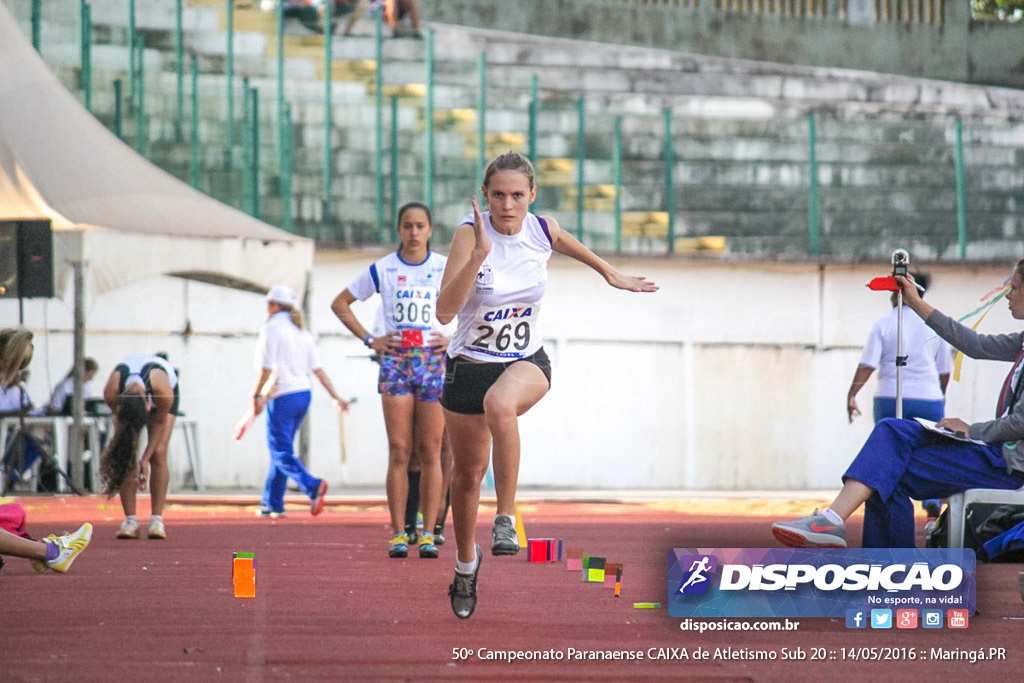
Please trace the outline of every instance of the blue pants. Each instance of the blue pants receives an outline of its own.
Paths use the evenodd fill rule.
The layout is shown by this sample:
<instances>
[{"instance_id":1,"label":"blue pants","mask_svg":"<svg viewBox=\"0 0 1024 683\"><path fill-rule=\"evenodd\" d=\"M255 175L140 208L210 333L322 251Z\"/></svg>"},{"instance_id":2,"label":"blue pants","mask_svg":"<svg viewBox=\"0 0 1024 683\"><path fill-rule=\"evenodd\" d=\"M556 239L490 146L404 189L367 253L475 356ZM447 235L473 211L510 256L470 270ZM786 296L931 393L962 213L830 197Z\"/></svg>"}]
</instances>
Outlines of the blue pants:
<instances>
[{"instance_id":1,"label":"blue pants","mask_svg":"<svg viewBox=\"0 0 1024 683\"><path fill-rule=\"evenodd\" d=\"M928 430L915 421L886 418L878 423L843 477L859 481L875 491L866 503L862 547L897 548L915 548L913 507L910 499L944 498L970 488L1018 489L1024 484L1024 473L1007 471L1000 444L978 445L945 437Z\"/></svg>"},{"instance_id":2,"label":"blue pants","mask_svg":"<svg viewBox=\"0 0 1024 683\"><path fill-rule=\"evenodd\" d=\"M944 400L924 400L903 398L903 413L902 417L907 419L918 417L937 422L944 418ZM873 402L873 418L876 423L887 417L896 417L896 399L892 397L874 397Z\"/></svg>"},{"instance_id":3,"label":"blue pants","mask_svg":"<svg viewBox=\"0 0 1024 683\"><path fill-rule=\"evenodd\" d=\"M934 400L927 400L903 398L902 402L903 406L902 417L907 419L919 417L937 422L944 418L944 399ZM874 397L873 414L875 424L885 418L896 417L896 397ZM937 512L941 507L941 499L933 499L922 500L922 508L927 512L930 507Z\"/></svg>"},{"instance_id":4,"label":"blue pants","mask_svg":"<svg viewBox=\"0 0 1024 683\"><path fill-rule=\"evenodd\" d=\"M267 404L267 438L270 454L270 467L263 494L262 503L264 508L274 511L284 511L284 495L289 477L297 482L302 491L311 497L317 492L321 480L310 475L301 462L294 454L294 441L295 435L308 409L311 398L311 392L307 390L282 395L271 399Z\"/></svg>"}]
</instances>

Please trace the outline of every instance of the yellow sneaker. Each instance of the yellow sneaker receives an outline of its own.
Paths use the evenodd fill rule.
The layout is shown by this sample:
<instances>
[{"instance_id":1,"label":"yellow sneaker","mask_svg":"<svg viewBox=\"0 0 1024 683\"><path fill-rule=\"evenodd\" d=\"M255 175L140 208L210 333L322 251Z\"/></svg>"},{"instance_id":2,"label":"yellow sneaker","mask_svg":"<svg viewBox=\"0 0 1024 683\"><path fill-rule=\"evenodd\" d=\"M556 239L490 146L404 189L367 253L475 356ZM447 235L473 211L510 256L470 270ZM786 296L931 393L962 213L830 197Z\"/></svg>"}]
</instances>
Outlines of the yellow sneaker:
<instances>
[{"instance_id":1,"label":"yellow sneaker","mask_svg":"<svg viewBox=\"0 0 1024 683\"><path fill-rule=\"evenodd\" d=\"M439 553L438 549L435 544L433 535L429 533L425 533L420 535L418 539L418 550L420 558L427 558L434 559L438 557Z\"/></svg>"},{"instance_id":2,"label":"yellow sneaker","mask_svg":"<svg viewBox=\"0 0 1024 683\"><path fill-rule=\"evenodd\" d=\"M57 546L59 553L57 558L51 561L46 561L44 565L57 572L62 573L67 571L76 558L88 545L91 539L93 528L90 523L84 523L77 531L60 536L51 535L45 540Z\"/></svg>"},{"instance_id":3,"label":"yellow sneaker","mask_svg":"<svg viewBox=\"0 0 1024 683\"><path fill-rule=\"evenodd\" d=\"M408 554L408 544L409 542L408 535L404 533L394 535L390 542L388 554L390 558L405 558Z\"/></svg>"}]
</instances>

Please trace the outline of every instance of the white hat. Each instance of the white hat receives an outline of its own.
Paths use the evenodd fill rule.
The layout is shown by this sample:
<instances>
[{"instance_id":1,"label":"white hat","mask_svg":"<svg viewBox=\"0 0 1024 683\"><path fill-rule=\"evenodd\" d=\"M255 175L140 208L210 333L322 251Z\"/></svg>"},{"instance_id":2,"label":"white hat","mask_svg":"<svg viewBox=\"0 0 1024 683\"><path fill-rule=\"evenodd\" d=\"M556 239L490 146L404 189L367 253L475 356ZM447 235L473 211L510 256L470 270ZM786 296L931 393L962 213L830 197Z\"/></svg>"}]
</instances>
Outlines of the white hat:
<instances>
[{"instance_id":1,"label":"white hat","mask_svg":"<svg viewBox=\"0 0 1024 683\"><path fill-rule=\"evenodd\" d=\"M289 285L279 284L273 287L268 293L266 297L266 301L286 305L292 307L296 306L296 296L294 291Z\"/></svg>"}]
</instances>

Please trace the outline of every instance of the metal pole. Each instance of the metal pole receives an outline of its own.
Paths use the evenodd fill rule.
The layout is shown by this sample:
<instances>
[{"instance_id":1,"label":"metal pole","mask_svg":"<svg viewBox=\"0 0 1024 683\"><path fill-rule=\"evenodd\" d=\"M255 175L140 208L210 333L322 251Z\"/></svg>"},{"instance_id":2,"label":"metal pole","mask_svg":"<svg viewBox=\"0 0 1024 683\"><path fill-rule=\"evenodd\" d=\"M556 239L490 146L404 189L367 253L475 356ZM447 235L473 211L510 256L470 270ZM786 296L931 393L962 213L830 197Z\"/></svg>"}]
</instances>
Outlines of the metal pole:
<instances>
[{"instance_id":1,"label":"metal pole","mask_svg":"<svg viewBox=\"0 0 1024 683\"><path fill-rule=\"evenodd\" d=\"M80 56L81 70L81 82L84 98L83 102L86 109L91 111L91 103L92 95L91 78L92 74L91 67L92 27L90 5L83 0L81 4L81 52Z\"/></svg>"},{"instance_id":2,"label":"metal pole","mask_svg":"<svg viewBox=\"0 0 1024 683\"><path fill-rule=\"evenodd\" d=\"M284 2L276 2L276 27L277 57L276 61L277 71L277 82L276 86L277 98L276 108L277 118L277 131L276 140L278 156L277 160L278 170L281 174L284 164L284 140L285 134L283 129L284 123L284 27ZM333 4L329 0L326 5Z\"/></svg>"},{"instance_id":3,"label":"metal pole","mask_svg":"<svg viewBox=\"0 0 1024 683\"><path fill-rule=\"evenodd\" d=\"M244 123L242 139L243 155L243 210L251 215L254 213L253 204L252 180L253 160L252 141L253 137L249 132L251 124L251 100L252 96L249 86L249 79L247 75L243 80L243 119Z\"/></svg>"},{"instance_id":4,"label":"metal pole","mask_svg":"<svg viewBox=\"0 0 1024 683\"><path fill-rule=\"evenodd\" d=\"M144 86L144 75L145 71L144 64L145 36L141 34L137 36L138 55L136 59L136 64L138 71L136 121L136 150L139 155L144 156L146 155L145 103Z\"/></svg>"},{"instance_id":5,"label":"metal pole","mask_svg":"<svg viewBox=\"0 0 1024 683\"><path fill-rule=\"evenodd\" d=\"M176 82L176 108L175 131L175 140L180 143L183 138L184 100L184 66L183 43L183 28L182 19L183 11L182 0L176 0L175 28Z\"/></svg>"},{"instance_id":6,"label":"metal pole","mask_svg":"<svg viewBox=\"0 0 1024 683\"><path fill-rule=\"evenodd\" d=\"M282 122L282 141L283 153L281 173L281 192L283 208L283 229L289 232L293 232L292 200L292 178L293 168L292 145L292 116L290 104L286 99L283 103Z\"/></svg>"},{"instance_id":7,"label":"metal pole","mask_svg":"<svg viewBox=\"0 0 1024 683\"><path fill-rule=\"evenodd\" d=\"M475 182L482 182L485 171L486 157L486 130L487 94L486 85L487 57L485 52L481 52L478 61L478 99L477 106L478 128L477 153L477 177Z\"/></svg>"},{"instance_id":8,"label":"metal pole","mask_svg":"<svg viewBox=\"0 0 1024 683\"><path fill-rule=\"evenodd\" d=\"M577 225L576 236L579 241L583 243L584 231L584 170L586 154L585 109L585 98L581 95L577 101L578 124L577 141L577 175L576 179L577 199Z\"/></svg>"},{"instance_id":9,"label":"metal pole","mask_svg":"<svg viewBox=\"0 0 1024 683\"><path fill-rule=\"evenodd\" d=\"M668 243L668 253L672 255L675 251L675 229L674 225L675 213L674 172L675 157L674 153L672 123L672 107L666 107L663 112L664 120L664 142L666 210L668 215L667 237Z\"/></svg>"},{"instance_id":10,"label":"metal pole","mask_svg":"<svg viewBox=\"0 0 1024 683\"><path fill-rule=\"evenodd\" d=\"M398 117L398 95L392 95L390 99L391 105L391 113L390 176L390 216L392 225L397 224L397 215L399 200L399 160L398 127L397 123Z\"/></svg>"},{"instance_id":11,"label":"metal pole","mask_svg":"<svg viewBox=\"0 0 1024 683\"><path fill-rule=\"evenodd\" d=\"M136 39L135 0L129 0L128 14L128 23L126 39L126 44L129 54L129 72L130 76L129 83L130 90L129 97L129 114L134 113L133 107L136 96L136 83L134 79L136 72L136 55L135 51Z\"/></svg>"},{"instance_id":12,"label":"metal pole","mask_svg":"<svg viewBox=\"0 0 1024 683\"><path fill-rule=\"evenodd\" d=\"M250 87L251 99L251 125L250 132L251 136L252 168L251 172L252 188L251 193L252 197L253 217L260 219L260 151L259 108L258 89Z\"/></svg>"},{"instance_id":13,"label":"metal pole","mask_svg":"<svg viewBox=\"0 0 1024 683\"><path fill-rule=\"evenodd\" d=\"M377 240L381 245L385 242L383 193L384 195L383 140L383 10L377 13L375 25L375 51L376 67L374 76L375 90L375 118L376 170L375 176L376 186L376 206ZM397 126L397 121L392 121L392 126Z\"/></svg>"},{"instance_id":14,"label":"metal pole","mask_svg":"<svg viewBox=\"0 0 1024 683\"><path fill-rule=\"evenodd\" d=\"M41 0L32 0L31 11L31 35L33 48L40 53L41 35Z\"/></svg>"},{"instance_id":15,"label":"metal pole","mask_svg":"<svg viewBox=\"0 0 1024 683\"><path fill-rule=\"evenodd\" d=\"M73 421L70 436L70 446L69 459L71 482L74 488L81 490L84 484L83 453L84 377L85 333L84 270L84 261L73 261L74 307L73 357L73 386L72 411ZM93 453L91 457L100 458L100 453ZM95 481L92 487L96 487Z\"/></svg>"},{"instance_id":16,"label":"metal pole","mask_svg":"<svg viewBox=\"0 0 1024 683\"><path fill-rule=\"evenodd\" d=\"M902 382L903 356L902 352L903 300L902 289L897 289L897 335L896 358L896 381L895 418L902 419L903 415L902 394Z\"/></svg>"},{"instance_id":17,"label":"metal pole","mask_svg":"<svg viewBox=\"0 0 1024 683\"><path fill-rule=\"evenodd\" d=\"M528 157L532 164L536 167L537 161L537 133L538 103L538 76L534 74L531 80L531 95L529 109L528 151Z\"/></svg>"},{"instance_id":18,"label":"metal pole","mask_svg":"<svg viewBox=\"0 0 1024 683\"><path fill-rule=\"evenodd\" d=\"M816 155L816 126L813 114L808 114L809 156L808 160L809 164L808 215L809 237L811 254L816 255L820 254L819 232L818 183L818 177Z\"/></svg>"},{"instance_id":19,"label":"metal pole","mask_svg":"<svg viewBox=\"0 0 1024 683\"><path fill-rule=\"evenodd\" d=\"M955 159L956 181L957 217L959 252L959 257L963 260L966 256L967 236L964 164L962 136L962 121L958 116L955 120Z\"/></svg>"},{"instance_id":20,"label":"metal pole","mask_svg":"<svg viewBox=\"0 0 1024 683\"><path fill-rule=\"evenodd\" d=\"M622 220L621 205L622 183L622 146L623 142L622 131L622 115L615 116L614 131L613 166L613 182L615 190L614 199L615 229L615 252L620 254L622 247Z\"/></svg>"},{"instance_id":21,"label":"metal pole","mask_svg":"<svg viewBox=\"0 0 1024 683\"><path fill-rule=\"evenodd\" d=\"M113 132L118 138L123 140L123 80L119 78L113 81L114 95L114 109Z\"/></svg>"},{"instance_id":22,"label":"metal pole","mask_svg":"<svg viewBox=\"0 0 1024 683\"><path fill-rule=\"evenodd\" d=\"M198 82L199 76L198 59L196 55L192 55L190 62L191 74L191 116L190 137L191 141L189 175L190 185L197 190L199 186L199 113Z\"/></svg>"},{"instance_id":23,"label":"metal pole","mask_svg":"<svg viewBox=\"0 0 1024 683\"><path fill-rule=\"evenodd\" d=\"M434 154L435 142L434 105L434 28L428 28L425 35L426 61L426 77L427 81L425 116L426 131L424 169L424 195L426 206L433 208L434 202Z\"/></svg>"},{"instance_id":24,"label":"metal pole","mask_svg":"<svg viewBox=\"0 0 1024 683\"><path fill-rule=\"evenodd\" d=\"M234 129L234 90L233 86L234 72L234 29L233 14L234 0L226 0L226 61L225 65L226 87L226 134L227 152L225 164L227 170L231 170L233 166L235 134Z\"/></svg>"},{"instance_id":25,"label":"metal pole","mask_svg":"<svg viewBox=\"0 0 1024 683\"><path fill-rule=\"evenodd\" d=\"M324 198L322 210L322 223L326 226L332 223L333 163L333 107L332 98L333 76L332 72L333 50L333 39L331 27L333 2L324 2L325 13L324 32L324 80L325 84L324 95L324 139L323 176Z\"/></svg>"}]
</instances>

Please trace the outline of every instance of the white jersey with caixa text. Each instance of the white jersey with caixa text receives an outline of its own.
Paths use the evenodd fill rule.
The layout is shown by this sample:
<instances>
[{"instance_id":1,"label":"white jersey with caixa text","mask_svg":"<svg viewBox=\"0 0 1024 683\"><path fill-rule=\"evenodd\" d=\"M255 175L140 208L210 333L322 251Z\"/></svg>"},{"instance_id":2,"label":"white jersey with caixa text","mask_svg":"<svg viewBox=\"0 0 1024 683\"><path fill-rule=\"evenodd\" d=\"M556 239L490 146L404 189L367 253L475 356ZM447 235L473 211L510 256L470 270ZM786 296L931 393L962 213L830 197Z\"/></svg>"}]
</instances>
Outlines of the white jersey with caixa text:
<instances>
[{"instance_id":1,"label":"white jersey with caixa text","mask_svg":"<svg viewBox=\"0 0 1024 683\"><path fill-rule=\"evenodd\" d=\"M383 330L385 334L397 331L401 333L403 347L423 346L430 343L428 331L447 332L436 319L436 302L447 260L445 256L431 252L423 262L414 264L405 262L397 251L384 256L361 273L347 288L357 300L364 301L376 293L381 294Z\"/></svg>"},{"instance_id":2,"label":"white jersey with caixa text","mask_svg":"<svg viewBox=\"0 0 1024 683\"><path fill-rule=\"evenodd\" d=\"M503 235L492 228L489 212L482 212L483 223L491 238L492 247L477 273L476 281L458 315L458 326L447 353L453 357L460 355L484 362L508 362L530 356L541 348L543 341L538 324L542 299L547 285L547 265L553 248L546 221L531 213L526 214L521 230L513 235ZM472 225L474 218L470 213L461 223Z\"/></svg>"}]
</instances>

